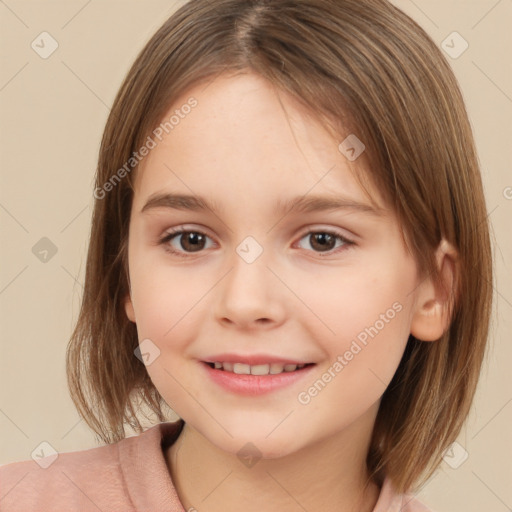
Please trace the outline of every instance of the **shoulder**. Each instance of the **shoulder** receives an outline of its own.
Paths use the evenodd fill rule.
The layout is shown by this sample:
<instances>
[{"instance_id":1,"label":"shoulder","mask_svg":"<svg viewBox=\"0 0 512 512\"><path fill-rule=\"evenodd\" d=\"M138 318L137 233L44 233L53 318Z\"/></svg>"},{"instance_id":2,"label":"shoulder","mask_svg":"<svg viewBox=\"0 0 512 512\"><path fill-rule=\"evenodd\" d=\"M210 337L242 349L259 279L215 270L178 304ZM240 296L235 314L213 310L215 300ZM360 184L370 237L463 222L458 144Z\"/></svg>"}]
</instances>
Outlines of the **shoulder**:
<instances>
[{"instance_id":1,"label":"shoulder","mask_svg":"<svg viewBox=\"0 0 512 512\"><path fill-rule=\"evenodd\" d=\"M80 510L97 510L102 508L102 498L109 487L122 485L122 477L119 465L118 443L80 451L59 453L45 456L44 451L39 455L35 454L34 459L11 463L0 466L0 511L29 510L57 510L61 507Z\"/></svg>"},{"instance_id":2,"label":"shoulder","mask_svg":"<svg viewBox=\"0 0 512 512\"><path fill-rule=\"evenodd\" d=\"M400 510L402 512L435 512L429 508L412 495L408 494L403 494L405 495L401 495L402 503Z\"/></svg>"},{"instance_id":3,"label":"shoulder","mask_svg":"<svg viewBox=\"0 0 512 512\"><path fill-rule=\"evenodd\" d=\"M113 511L134 512L138 510L156 510L168 512L183 511L168 471L162 448L166 445L172 444L179 435L183 421L156 424L138 435L127 437L116 443L80 451L59 453L47 456L42 452L40 458L35 453L35 460L20 461L0 466L0 512L37 512L50 510L72 512Z\"/></svg>"},{"instance_id":4,"label":"shoulder","mask_svg":"<svg viewBox=\"0 0 512 512\"><path fill-rule=\"evenodd\" d=\"M400 494L396 493L391 481L386 478L382 486L379 498L373 512L435 512L429 508L418 500L413 494Z\"/></svg>"}]
</instances>

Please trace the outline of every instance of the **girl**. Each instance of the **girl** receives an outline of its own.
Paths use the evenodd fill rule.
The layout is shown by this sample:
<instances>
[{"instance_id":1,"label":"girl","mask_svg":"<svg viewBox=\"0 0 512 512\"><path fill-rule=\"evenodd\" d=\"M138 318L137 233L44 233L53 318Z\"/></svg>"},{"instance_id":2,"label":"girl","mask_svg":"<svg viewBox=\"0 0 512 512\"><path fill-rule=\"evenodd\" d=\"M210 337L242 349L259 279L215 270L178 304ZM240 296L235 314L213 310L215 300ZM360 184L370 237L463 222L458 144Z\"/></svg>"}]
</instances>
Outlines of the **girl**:
<instances>
[{"instance_id":1,"label":"girl","mask_svg":"<svg viewBox=\"0 0 512 512\"><path fill-rule=\"evenodd\" d=\"M106 445L82 451L41 456L1 467L2 495L0 510L299 511L427 511L412 494L433 472L460 431L475 392L487 338L491 303L491 254L482 184L471 129L458 85L440 50L416 23L385 0L191 0L170 17L139 54L116 98L102 139L94 193L95 204L81 312L67 352L69 387L80 414ZM142 405L157 414L158 423L144 431L138 417ZM165 421L167 405L181 417L177 422ZM139 435L125 438L125 424L130 423Z\"/></svg>"}]
</instances>

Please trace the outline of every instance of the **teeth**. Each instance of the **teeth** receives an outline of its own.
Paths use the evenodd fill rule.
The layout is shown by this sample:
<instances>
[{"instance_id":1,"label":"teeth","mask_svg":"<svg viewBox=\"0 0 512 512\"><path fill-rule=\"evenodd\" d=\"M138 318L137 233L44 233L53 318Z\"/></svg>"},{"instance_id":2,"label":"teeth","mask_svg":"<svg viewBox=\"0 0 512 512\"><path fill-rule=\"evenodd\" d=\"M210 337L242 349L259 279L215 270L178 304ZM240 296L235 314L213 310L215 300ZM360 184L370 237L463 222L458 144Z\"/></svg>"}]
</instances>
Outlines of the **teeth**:
<instances>
[{"instance_id":1,"label":"teeth","mask_svg":"<svg viewBox=\"0 0 512 512\"><path fill-rule=\"evenodd\" d=\"M274 363L270 364L270 374L278 374L283 372L284 370L284 365L277 363Z\"/></svg>"},{"instance_id":2,"label":"teeth","mask_svg":"<svg viewBox=\"0 0 512 512\"><path fill-rule=\"evenodd\" d=\"M277 363L254 365L250 365L242 363L214 362L214 369L222 369L225 371L243 375L256 375L260 376L265 375L274 375L286 372L292 372L305 366L304 364L300 365L292 364L284 364Z\"/></svg>"},{"instance_id":3,"label":"teeth","mask_svg":"<svg viewBox=\"0 0 512 512\"><path fill-rule=\"evenodd\" d=\"M234 363L233 368L233 372L236 374L249 374L251 373L251 369L250 365L239 363Z\"/></svg>"},{"instance_id":4,"label":"teeth","mask_svg":"<svg viewBox=\"0 0 512 512\"><path fill-rule=\"evenodd\" d=\"M269 364L265 364L261 365L255 365L250 367L250 373L253 375L268 375L270 366Z\"/></svg>"}]
</instances>

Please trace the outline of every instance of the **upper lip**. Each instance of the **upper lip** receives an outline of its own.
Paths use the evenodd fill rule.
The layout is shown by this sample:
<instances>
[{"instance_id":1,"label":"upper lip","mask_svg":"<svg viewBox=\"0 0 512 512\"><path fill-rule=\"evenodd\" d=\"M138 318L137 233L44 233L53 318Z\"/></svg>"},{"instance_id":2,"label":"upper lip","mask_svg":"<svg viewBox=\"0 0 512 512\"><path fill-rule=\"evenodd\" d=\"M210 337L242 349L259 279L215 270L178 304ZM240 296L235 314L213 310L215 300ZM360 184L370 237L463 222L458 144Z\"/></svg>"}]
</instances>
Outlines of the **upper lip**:
<instances>
[{"instance_id":1,"label":"upper lip","mask_svg":"<svg viewBox=\"0 0 512 512\"><path fill-rule=\"evenodd\" d=\"M276 363L283 364L290 364L301 365L310 363L312 361L301 361L294 359L285 358L277 356L265 354L255 354L245 355L239 354L225 353L208 357L203 361L210 363L221 362L240 363L247 364L252 366L255 365Z\"/></svg>"}]
</instances>

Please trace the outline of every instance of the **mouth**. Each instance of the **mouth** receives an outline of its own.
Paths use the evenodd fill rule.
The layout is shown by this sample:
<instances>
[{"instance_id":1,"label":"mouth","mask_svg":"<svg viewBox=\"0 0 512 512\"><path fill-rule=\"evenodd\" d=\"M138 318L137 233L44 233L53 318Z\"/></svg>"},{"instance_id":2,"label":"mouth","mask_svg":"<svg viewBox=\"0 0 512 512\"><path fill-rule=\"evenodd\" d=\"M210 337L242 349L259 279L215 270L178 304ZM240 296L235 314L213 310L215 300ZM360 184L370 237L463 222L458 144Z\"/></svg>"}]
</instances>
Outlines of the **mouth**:
<instances>
[{"instance_id":1,"label":"mouth","mask_svg":"<svg viewBox=\"0 0 512 512\"><path fill-rule=\"evenodd\" d=\"M316 363L303 363L299 364L288 362L273 362L265 363L260 360L253 364L225 361L202 361L201 364L205 371L205 376L213 383L226 391L239 395L258 396L277 391L286 388L298 387L308 376L316 365Z\"/></svg>"},{"instance_id":2,"label":"mouth","mask_svg":"<svg viewBox=\"0 0 512 512\"><path fill-rule=\"evenodd\" d=\"M284 373L297 372L316 363L296 364L271 363L251 365L243 363L223 362L205 362L211 369L241 375L265 376L270 375L278 375Z\"/></svg>"}]
</instances>

